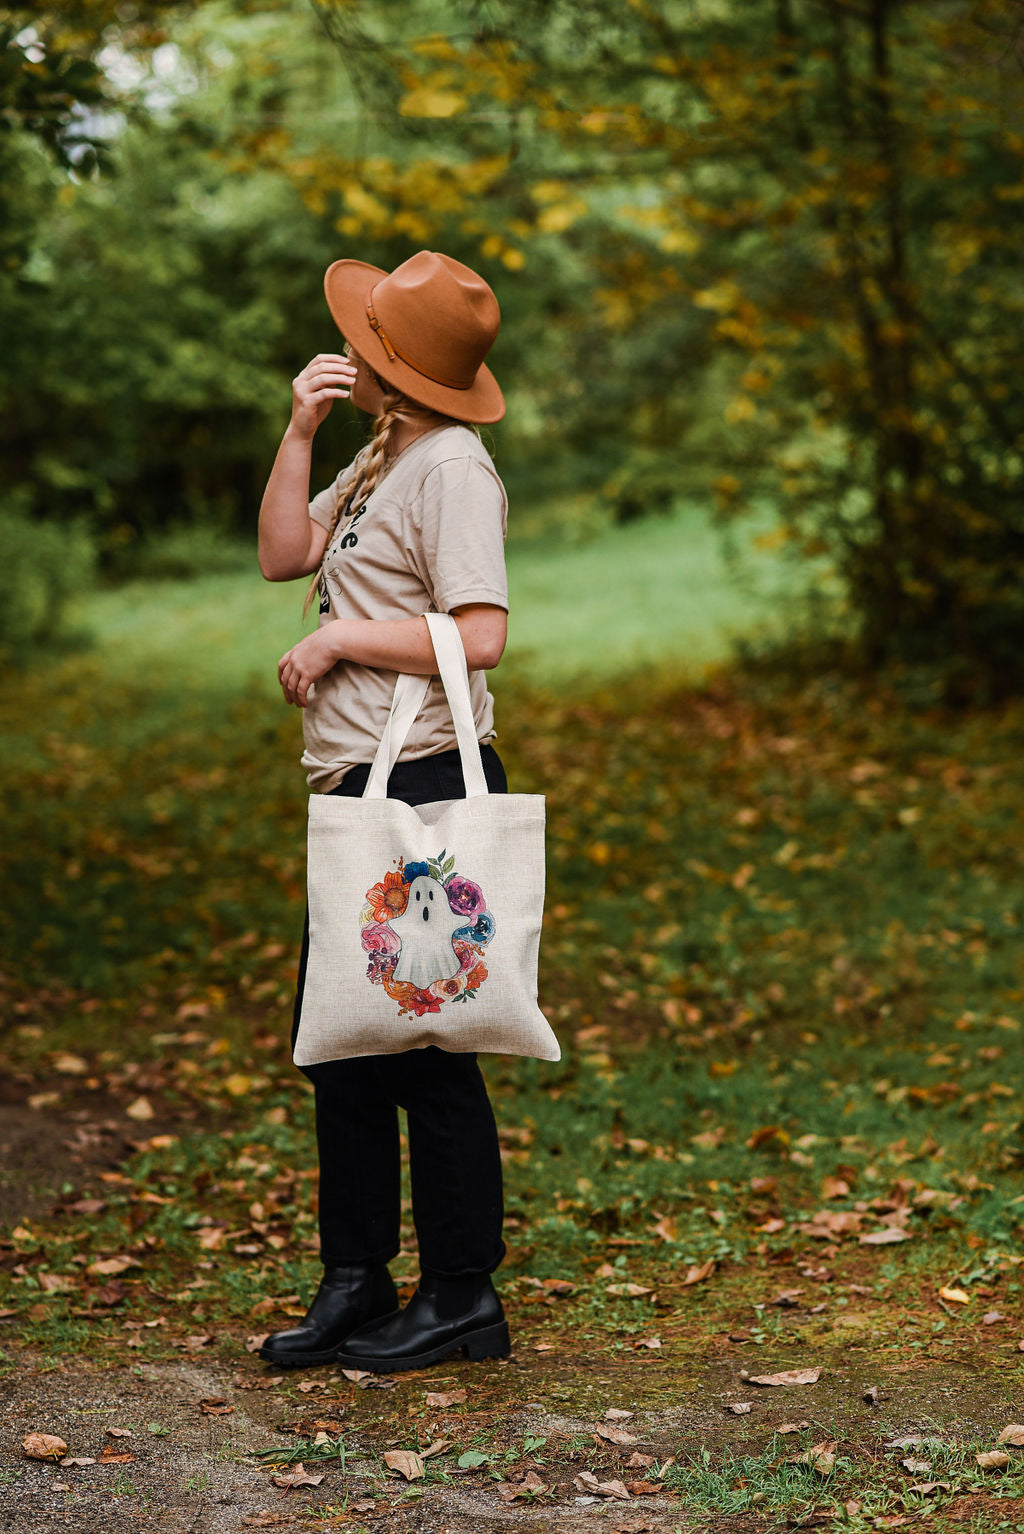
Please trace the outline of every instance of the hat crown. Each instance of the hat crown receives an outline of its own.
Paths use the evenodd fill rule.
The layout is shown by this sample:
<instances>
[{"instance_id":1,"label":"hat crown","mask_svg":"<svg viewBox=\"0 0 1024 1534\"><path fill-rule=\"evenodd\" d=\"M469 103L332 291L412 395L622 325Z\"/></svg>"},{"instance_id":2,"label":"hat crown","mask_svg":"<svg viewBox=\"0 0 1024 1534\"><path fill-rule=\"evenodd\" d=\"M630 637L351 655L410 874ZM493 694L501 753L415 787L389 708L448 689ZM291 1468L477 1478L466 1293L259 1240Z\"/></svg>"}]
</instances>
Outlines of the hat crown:
<instances>
[{"instance_id":1,"label":"hat crown","mask_svg":"<svg viewBox=\"0 0 1024 1534\"><path fill-rule=\"evenodd\" d=\"M487 283L473 270L443 253L421 251L381 278L369 296L378 322L400 355L426 377L459 389L470 388L500 328L500 311L496 297Z\"/></svg>"}]
</instances>

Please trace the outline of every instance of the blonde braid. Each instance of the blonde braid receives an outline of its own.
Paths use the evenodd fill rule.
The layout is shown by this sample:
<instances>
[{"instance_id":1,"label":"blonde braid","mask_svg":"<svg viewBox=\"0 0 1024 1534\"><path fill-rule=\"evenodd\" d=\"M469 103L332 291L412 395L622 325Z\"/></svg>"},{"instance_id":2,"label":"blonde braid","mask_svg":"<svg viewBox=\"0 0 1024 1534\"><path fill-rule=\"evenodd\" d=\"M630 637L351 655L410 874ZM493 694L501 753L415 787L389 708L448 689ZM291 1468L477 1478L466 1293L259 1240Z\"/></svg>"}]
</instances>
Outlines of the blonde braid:
<instances>
[{"instance_id":1,"label":"blonde braid","mask_svg":"<svg viewBox=\"0 0 1024 1534\"><path fill-rule=\"evenodd\" d=\"M400 420L425 421L425 430L433 425L456 424L453 418L418 404L399 391L383 386L381 409L374 422L373 439L363 447L353 462L353 475L339 495L334 511L320 567L314 574L306 593L303 609L303 618L307 615L313 602L332 542L343 517L358 510L369 499L389 466L392 457L391 440L395 428Z\"/></svg>"}]
</instances>

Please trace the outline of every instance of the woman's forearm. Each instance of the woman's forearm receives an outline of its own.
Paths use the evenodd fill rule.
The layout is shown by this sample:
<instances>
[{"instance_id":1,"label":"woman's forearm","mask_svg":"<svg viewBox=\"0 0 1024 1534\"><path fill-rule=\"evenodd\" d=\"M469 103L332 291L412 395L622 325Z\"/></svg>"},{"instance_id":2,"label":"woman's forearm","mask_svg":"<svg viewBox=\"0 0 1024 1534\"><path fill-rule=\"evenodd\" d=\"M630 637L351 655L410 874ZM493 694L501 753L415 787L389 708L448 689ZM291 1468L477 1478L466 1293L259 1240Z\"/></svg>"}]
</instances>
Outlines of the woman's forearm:
<instances>
[{"instance_id":1,"label":"woman's forearm","mask_svg":"<svg viewBox=\"0 0 1024 1534\"><path fill-rule=\"evenodd\" d=\"M436 675L437 665L428 627L422 616L410 619L388 620L338 619L323 625L318 631L337 661L348 661L373 668L419 675ZM454 613L470 670L491 669L498 664L505 644L506 614L500 607L468 605Z\"/></svg>"},{"instance_id":2,"label":"woman's forearm","mask_svg":"<svg viewBox=\"0 0 1024 1534\"><path fill-rule=\"evenodd\" d=\"M313 527L308 511L312 438L297 431L290 425L283 436L261 503L258 526L258 559L261 572L267 580L288 580L311 572L317 562L312 549Z\"/></svg>"}]
</instances>

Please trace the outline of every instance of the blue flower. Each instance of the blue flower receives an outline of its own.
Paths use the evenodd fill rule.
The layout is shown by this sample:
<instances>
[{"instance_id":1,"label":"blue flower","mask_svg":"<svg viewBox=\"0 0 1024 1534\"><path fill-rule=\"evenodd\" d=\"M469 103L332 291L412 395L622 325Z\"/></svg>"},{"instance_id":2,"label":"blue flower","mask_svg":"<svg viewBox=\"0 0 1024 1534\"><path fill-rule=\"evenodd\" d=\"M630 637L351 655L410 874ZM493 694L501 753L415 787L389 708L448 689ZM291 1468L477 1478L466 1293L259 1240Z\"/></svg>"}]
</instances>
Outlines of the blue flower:
<instances>
[{"instance_id":1,"label":"blue flower","mask_svg":"<svg viewBox=\"0 0 1024 1534\"><path fill-rule=\"evenodd\" d=\"M416 877L429 877L429 871L428 864L424 861L420 862L409 863L404 866L403 875L406 883L411 883Z\"/></svg>"},{"instance_id":2,"label":"blue flower","mask_svg":"<svg viewBox=\"0 0 1024 1534\"><path fill-rule=\"evenodd\" d=\"M477 917L475 922L457 930L453 935L453 941L459 939L467 939L471 941L485 944L489 942L494 935L496 928L494 919L489 911L483 911Z\"/></svg>"}]
</instances>

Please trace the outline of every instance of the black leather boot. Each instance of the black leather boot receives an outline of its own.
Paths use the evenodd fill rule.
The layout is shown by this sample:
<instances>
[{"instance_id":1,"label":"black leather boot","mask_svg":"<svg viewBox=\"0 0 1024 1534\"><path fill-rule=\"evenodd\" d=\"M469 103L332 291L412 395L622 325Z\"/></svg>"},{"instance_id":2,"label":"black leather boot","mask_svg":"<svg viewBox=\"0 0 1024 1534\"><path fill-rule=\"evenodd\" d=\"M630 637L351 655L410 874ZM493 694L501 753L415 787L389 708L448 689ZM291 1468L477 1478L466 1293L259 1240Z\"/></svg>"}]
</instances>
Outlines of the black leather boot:
<instances>
[{"instance_id":1,"label":"black leather boot","mask_svg":"<svg viewBox=\"0 0 1024 1534\"><path fill-rule=\"evenodd\" d=\"M365 1324L347 1338L336 1359L343 1366L384 1373L421 1368L442 1361L457 1351L474 1360L508 1356L510 1350L509 1330L499 1298L488 1274L468 1278L448 1279L424 1277L408 1304L396 1314Z\"/></svg>"},{"instance_id":2,"label":"black leather boot","mask_svg":"<svg viewBox=\"0 0 1024 1534\"><path fill-rule=\"evenodd\" d=\"M385 1264L357 1264L326 1269L316 1295L305 1318L297 1327L268 1336L259 1353L261 1359L280 1367L300 1367L334 1363L349 1335L368 1322L398 1311L399 1299L391 1276Z\"/></svg>"}]
</instances>

